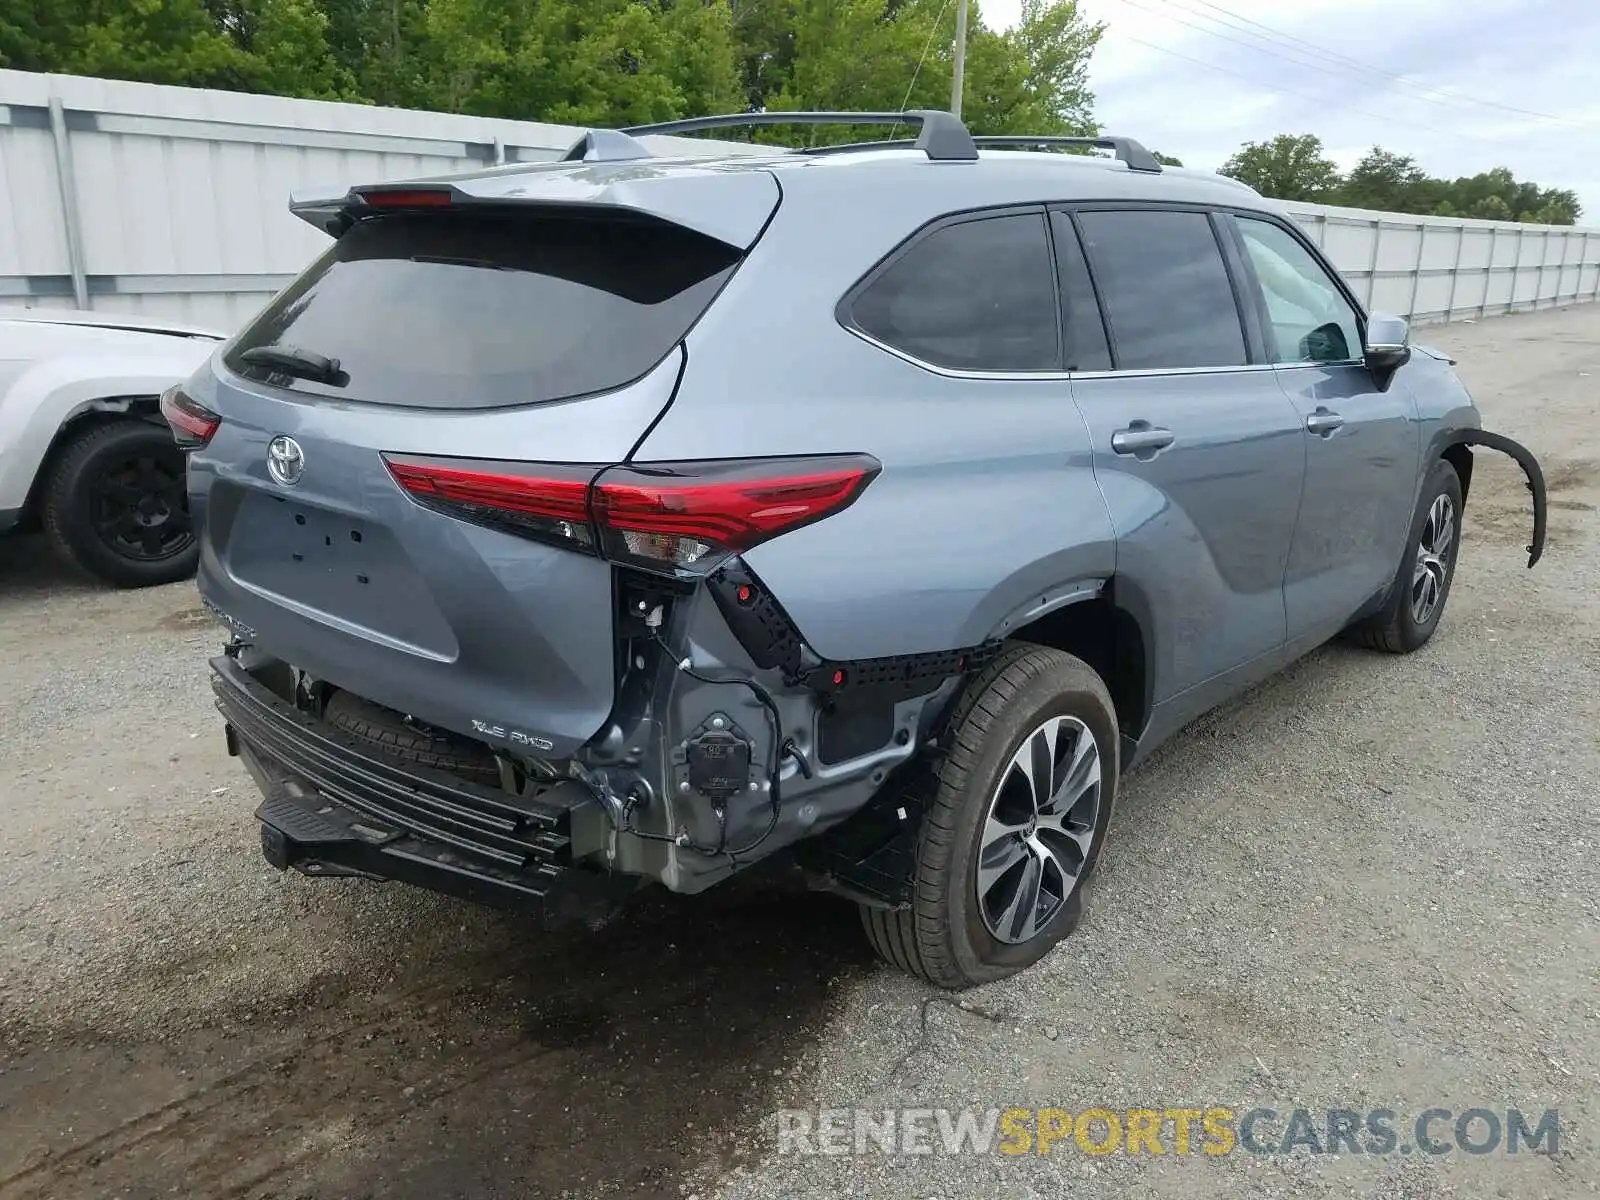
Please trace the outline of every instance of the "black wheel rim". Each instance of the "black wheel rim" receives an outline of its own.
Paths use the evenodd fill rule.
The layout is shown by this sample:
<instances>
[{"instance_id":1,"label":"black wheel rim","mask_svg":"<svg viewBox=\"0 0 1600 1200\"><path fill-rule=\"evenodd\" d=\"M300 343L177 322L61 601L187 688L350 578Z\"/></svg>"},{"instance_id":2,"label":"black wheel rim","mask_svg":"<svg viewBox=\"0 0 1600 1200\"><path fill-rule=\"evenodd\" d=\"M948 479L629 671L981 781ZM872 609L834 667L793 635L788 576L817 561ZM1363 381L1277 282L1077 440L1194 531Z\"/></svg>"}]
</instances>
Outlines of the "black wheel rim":
<instances>
[{"instance_id":1,"label":"black wheel rim","mask_svg":"<svg viewBox=\"0 0 1600 1200\"><path fill-rule=\"evenodd\" d=\"M158 562L181 555L195 543L189 510L182 457L175 449L171 454L143 451L108 462L89 487L90 523L103 542L117 555L138 562Z\"/></svg>"}]
</instances>

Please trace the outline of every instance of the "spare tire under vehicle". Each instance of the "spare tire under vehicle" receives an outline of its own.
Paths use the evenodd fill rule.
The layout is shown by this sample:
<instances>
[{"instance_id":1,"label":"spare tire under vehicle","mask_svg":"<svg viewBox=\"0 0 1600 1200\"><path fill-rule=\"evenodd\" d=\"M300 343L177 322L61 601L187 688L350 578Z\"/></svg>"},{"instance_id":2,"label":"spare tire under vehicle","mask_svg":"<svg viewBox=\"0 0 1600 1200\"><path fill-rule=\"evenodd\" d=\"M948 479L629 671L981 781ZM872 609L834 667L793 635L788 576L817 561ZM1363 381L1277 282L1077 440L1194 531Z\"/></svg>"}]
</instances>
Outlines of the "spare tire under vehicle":
<instances>
[{"instance_id":1,"label":"spare tire under vehicle","mask_svg":"<svg viewBox=\"0 0 1600 1200\"><path fill-rule=\"evenodd\" d=\"M427 767L455 775L472 782L499 787L500 775L497 761L487 748L471 741L407 719L404 715L370 702L352 693L340 690L333 693L326 704L322 718L337 729L360 740L382 756L397 762Z\"/></svg>"}]
</instances>

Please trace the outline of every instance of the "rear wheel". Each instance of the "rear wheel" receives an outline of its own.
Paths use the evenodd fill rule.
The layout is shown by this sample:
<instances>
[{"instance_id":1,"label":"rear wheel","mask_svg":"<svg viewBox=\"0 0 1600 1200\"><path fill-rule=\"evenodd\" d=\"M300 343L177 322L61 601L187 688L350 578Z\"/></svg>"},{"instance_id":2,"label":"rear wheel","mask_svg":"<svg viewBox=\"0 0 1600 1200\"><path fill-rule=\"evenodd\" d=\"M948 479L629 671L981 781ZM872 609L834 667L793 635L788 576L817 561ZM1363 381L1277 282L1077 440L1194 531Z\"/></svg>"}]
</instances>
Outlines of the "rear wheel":
<instances>
[{"instance_id":1,"label":"rear wheel","mask_svg":"<svg viewBox=\"0 0 1600 1200\"><path fill-rule=\"evenodd\" d=\"M118 587L138 587L170 583L193 575L199 553L189 514L184 457L167 428L130 418L90 426L68 440L53 462L42 495L42 523L59 553L78 567Z\"/></svg>"},{"instance_id":2,"label":"rear wheel","mask_svg":"<svg viewBox=\"0 0 1600 1200\"><path fill-rule=\"evenodd\" d=\"M1428 643L1444 613L1460 544L1460 531L1463 502L1460 480L1452 464L1442 459L1434 463L1424 483L1405 552L1385 606L1380 612L1350 628L1351 638L1367 648L1393 653L1409 653Z\"/></svg>"},{"instance_id":3,"label":"rear wheel","mask_svg":"<svg viewBox=\"0 0 1600 1200\"><path fill-rule=\"evenodd\" d=\"M1033 964L1075 928L1081 911L1081 889L1098 861L1115 800L1119 770L1117 721L1104 681L1081 660L1049 648L1019 644L973 680L953 718L949 751L940 768L937 788L920 833L911 905L906 910L861 909L869 939L883 959L940 987L961 988L1009 976Z\"/></svg>"}]
</instances>

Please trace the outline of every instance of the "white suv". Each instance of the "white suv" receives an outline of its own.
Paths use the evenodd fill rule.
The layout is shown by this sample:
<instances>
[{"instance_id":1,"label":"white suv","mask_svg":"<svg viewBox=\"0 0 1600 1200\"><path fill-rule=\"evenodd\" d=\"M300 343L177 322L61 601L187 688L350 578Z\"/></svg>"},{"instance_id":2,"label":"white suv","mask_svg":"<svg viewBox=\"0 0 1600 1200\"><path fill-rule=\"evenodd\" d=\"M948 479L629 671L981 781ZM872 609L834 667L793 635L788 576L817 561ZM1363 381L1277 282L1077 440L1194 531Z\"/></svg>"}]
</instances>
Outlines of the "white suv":
<instances>
[{"instance_id":1,"label":"white suv","mask_svg":"<svg viewBox=\"0 0 1600 1200\"><path fill-rule=\"evenodd\" d=\"M175 581L193 574L199 548L189 522L183 458L159 412L159 395L200 366L223 338L214 332L123 315L0 309L0 532L42 526L64 558L115 586L143 586Z\"/></svg>"}]
</instances>

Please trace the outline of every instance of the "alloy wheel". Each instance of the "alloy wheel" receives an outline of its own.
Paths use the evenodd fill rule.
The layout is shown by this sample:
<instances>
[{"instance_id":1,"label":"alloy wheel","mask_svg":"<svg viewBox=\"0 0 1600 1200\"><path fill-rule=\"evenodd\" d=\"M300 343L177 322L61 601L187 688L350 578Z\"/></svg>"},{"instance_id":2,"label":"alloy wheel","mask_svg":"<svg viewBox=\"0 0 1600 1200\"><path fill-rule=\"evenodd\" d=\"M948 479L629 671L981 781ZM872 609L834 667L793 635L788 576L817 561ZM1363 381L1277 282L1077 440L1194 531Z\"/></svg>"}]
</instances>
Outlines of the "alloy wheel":
<instances>
[{"instance_id":1,"label":"alloy wheel","mask_svg":"<svg viewBox=\"0 0 1600 1200\"><path fill-rule=\"evenodd\" d=\"M1415 625L1424 626L1435 613L1443 597L1451 566L1451 554L1455 533L1455 508L1449 495L1441 494L1435 498L1418 541L1411 593L1411 614Z\"/></svg>"},{"instance_id":2,"label":"alloy wheel","mask_svg":"<svg viewBox=\"0 0 1600 1200\"><path fill-rule=\"evenodd\" d=\"M1100 752L1092 733L1082 721L1072 716L1052 716L1020 743L987 806L975 868L976 899L985 927L999 942L1025 944L1053 921L1070 896L1091 854L1102 801Z\"/></svg>"}]
</instances>

